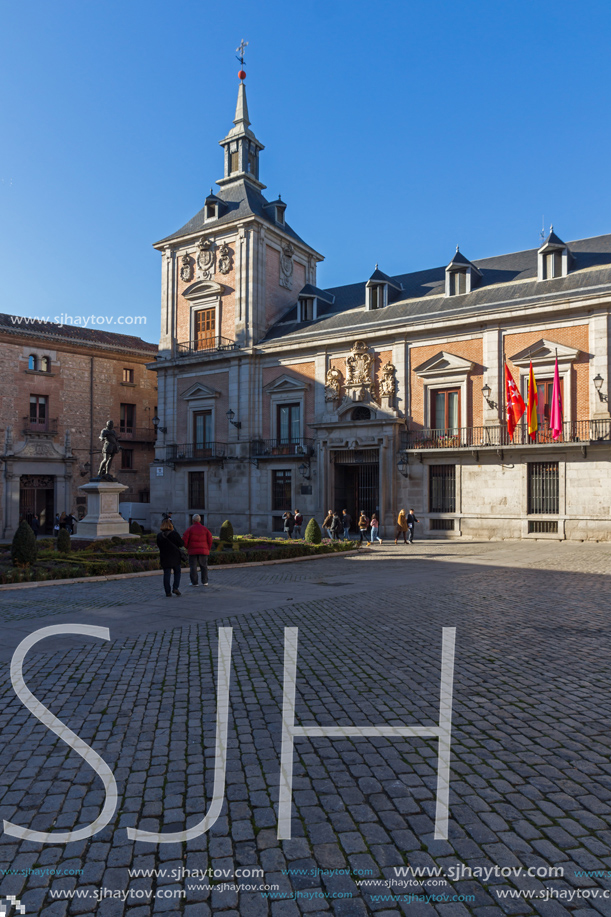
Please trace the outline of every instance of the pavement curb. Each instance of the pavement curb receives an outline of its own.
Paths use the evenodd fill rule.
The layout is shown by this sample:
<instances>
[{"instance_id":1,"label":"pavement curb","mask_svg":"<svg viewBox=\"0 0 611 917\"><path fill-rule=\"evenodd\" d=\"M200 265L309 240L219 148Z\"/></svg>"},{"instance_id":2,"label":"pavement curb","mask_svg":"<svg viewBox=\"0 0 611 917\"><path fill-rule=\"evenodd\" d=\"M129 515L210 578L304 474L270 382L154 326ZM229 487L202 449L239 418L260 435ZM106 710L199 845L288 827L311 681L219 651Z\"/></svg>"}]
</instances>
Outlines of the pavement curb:
<instances>
[{"instance_id":1,"label":"pavement curb","mask_svg":"<svg viewBox=\"0 0 611 917\"><path fill-rule=\"evenodd\" d=\"M66 579L62 579L6 584L0 584L0 592L11 590L40 588L50 586L96 582L102 582L147 577L163 574L163 570L156 570L104 576L95 576ZM324 559L352 554L358 551L370 553L367 548L354 548L343 551L318 555L309 555L301 557L264 561L230 564L213 564L208 568L216 571L222 569L241 569L251 567L260 567L268 565L274 565ZM189 570L185 566L182 570Z\"/></svg>"}]
</instances>

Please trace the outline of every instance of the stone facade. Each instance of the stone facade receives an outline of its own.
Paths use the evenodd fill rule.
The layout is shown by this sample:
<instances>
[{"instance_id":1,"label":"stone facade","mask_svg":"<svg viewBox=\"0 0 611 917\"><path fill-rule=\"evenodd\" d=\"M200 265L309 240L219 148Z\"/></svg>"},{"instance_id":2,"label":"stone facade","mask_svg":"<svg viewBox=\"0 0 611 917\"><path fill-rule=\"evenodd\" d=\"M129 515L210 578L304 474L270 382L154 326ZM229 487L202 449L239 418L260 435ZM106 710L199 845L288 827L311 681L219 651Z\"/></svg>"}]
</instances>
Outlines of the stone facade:
<instances>
[{"instance_id":1,"label":"stone facade","mask_svg":"<svg viewBox=\"0 0 611 917\"><path fill-rule=\"evenodd\" d=\"M0 531L5 539L12 536L21 518L29 518L34 511L42 516L42 531L51 533L54 515L65 511L80 519L86 512L85 497L77 490L97 469L102 455L99 434L108 419L114 419L124 451L114 459L112 471L126 487L121 500L149 502L150 466L154 456L154 418L157 404L156 378L146 365L156 353L158 347L131 336L74 328L64 329L48 322L17 329L8 316L0 316L0 424L2 471L0 482ZM121 426L121 404L134 406L128 409Z\"/></svg>"},{"instance_id":2,"label":"stone facade","mask_svg":"<svg viewBox=\"0 0 611 917\"><path fill-rule=\"evenodd\" d=\"M179 231L156 244L162 256L162 330L160 359L150 366L159 378L159 413L167 432L158 440L151 481L153 522L169 509L183 528L197 510L213 530L229 517L238 532L280 531L282 512L294 508L321 521L329 507L378 514L384 535L392 535L398 509L413 507L419 520L417 536L610 540L611 431L608 399L611 284L611 235L564 244L553 231L540 249L471 262L457 249L448 266L390 278L377 268L368 281L328 290L316 288L316 264L323 258L284 221L285 202L265 200L259 178L259 154L263 148L249 127L245 89L241 83L234 126L225 139L225 174L198 214ZM511 440L506 432L504 363L524 396L531 360L539 387L540 431L531 441L522 421ZM206 278L181 280L176 267L200 245L217 253ZM563 388L563 430L556 443L549 428L549 408L556 357ZM222 274L218 254L224 244L230 252L231 268Z\"/></svg>"}]
</instances>

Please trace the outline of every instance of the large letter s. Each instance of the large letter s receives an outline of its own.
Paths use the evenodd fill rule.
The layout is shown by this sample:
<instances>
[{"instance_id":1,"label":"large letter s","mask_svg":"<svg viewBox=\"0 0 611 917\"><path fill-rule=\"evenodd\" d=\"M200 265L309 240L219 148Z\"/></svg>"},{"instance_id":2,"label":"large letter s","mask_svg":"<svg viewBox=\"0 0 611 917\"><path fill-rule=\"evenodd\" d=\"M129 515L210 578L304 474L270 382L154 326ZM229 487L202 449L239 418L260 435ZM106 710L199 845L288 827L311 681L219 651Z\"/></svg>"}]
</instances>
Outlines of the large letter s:
<instances>
[{"instance_id":1,"label":"large letter s","mask_svg":"<svg viewBox=\"0 0 611 917\"><path fill-rule=\"evenodd\" d=\"M61 634L75 634L92 636L105 640L110 640L109 628L75 624L65 625L54 625L39 629L24 639L16 649L11 662L11 680L15 692L24 705L40 722L54 733L76 752L89 764L102 780L106 795L104 806L98 818L88 826L73 831L63 832L43 832L21 827L5 820L3 824L4 830L7 834L26 840L42 843L68 843L89 838L104 828L111 820L116 810L118 798L116 781L111 770L104 760L88 745L51 713L28 689L23 678L23 661L29 649L42 640L48 637Z\"/></svg>"}]
</instances>

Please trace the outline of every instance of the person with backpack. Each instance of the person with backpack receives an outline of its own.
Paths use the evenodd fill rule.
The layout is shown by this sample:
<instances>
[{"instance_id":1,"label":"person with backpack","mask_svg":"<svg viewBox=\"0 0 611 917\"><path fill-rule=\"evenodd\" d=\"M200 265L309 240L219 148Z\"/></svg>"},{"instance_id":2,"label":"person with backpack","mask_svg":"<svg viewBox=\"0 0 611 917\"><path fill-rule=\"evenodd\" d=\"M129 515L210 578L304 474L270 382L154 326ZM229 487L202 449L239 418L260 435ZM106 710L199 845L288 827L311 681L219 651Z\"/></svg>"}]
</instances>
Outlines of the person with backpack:
<instances>
[{"instance_id":1,"label":"person with backpack","mask_svg":"<svg viewBox=\"0 0 611 917\"><path fill-rule=\"evenodd\" d=\"M183 540L175 530L171 521L167 519L161 522L160 529L156 539L157 546L160 552L160 565L163 571L163 581L166 597L172 597L172 595L181 596L179 589L181 574L181 563L182 559L180 549L184 547ZM173 572L173 584L170 582Z\"/></svg>"},{"instance_id":2,"label":"person with backpack","mask_svg":"<svg viewBox=\"0 0 611 917\"><path fill-rule=\"evenodd\" d=\"M336 511L333 515L330 531L333 540L339 540L342 532L342 523L340 519L339 515Z\"/></svg>"},{"instance_id":3,"label":"person with backpack","mask_svg":"<svg viewBox=\"0 0 611 917\"><path fill-rule=\"evenodd\" d=\"M295 518L290 510L284 513L282 517L284 521L284 531L286 534L288 539L292 539L293 535L293 531L295 526Z\"/></svg>"},{"instance_id":4,"label":"person with backpack","mask_svg":"<svg viewBox=\"0 0 611 917\"><path fill-rule=\"evenodd\" d=\"M408 534L408 542L412 545L413 541L415 527L415 523L420 521L415 517L414 510L410 509L407 516Z\"/></svg>"},{"instance_id":5,"label":"person with backpack","mask_svg":"<svg viewBox=\"0 0 611 917\"><path fill-rule=\"evenodd\" d=\"M369 527L369 520L364 511L362 511L359 518L358 525L360 537L361 544L363 541L368 542L368 537L367 535Z\"/></svg>"},{"instance_id":6,"label":"person with backpack","mask_svg":"<svg viewBox=\"0 0 611 917\"><path fill-rule=\"evenodd\" d=\"M303 523L303 516L297 508L294 513L294 538L301 538L302 534L301 530Z\"/></svg>"},{"instance_id":7,"label":"person with backpack","mask_svg":"<svg viewBox=\"0 0 611 917\"><path fill-rule=\"evenodd\" d=\"M194 514L192 518L192 524L185 532L183 536L183 542L188 551L189 557L191 587L198 587L198 566L201 572L202 586L208 586L208 557L212 544L212 534L201 522L200 514Z\"/></svg>"}]
</instances>

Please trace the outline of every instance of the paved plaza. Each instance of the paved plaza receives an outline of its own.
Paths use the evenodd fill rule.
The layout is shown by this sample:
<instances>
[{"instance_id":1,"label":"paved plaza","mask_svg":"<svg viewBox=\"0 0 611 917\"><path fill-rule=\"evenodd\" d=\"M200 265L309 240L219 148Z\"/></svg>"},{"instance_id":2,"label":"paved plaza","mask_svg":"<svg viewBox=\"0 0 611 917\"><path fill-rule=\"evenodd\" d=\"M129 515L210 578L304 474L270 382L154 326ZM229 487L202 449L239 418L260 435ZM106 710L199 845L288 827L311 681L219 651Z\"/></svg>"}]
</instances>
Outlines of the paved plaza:
<instances>
[{"instance_id":1,"label":"paved plaza","mask_svg":"<svg viewBox=\"0 0 611 917\"><path fill-rule=\"evenodd\" d=\"M97 915L104 917L167 915L246 917L311 917L513 915L611 914L611 762L611 545L544 542L433 542L378 547L366 553L237 570L211 568L209 588L191 589L183 579L183 597L164 598L160 576L0 591L0 817L37 831L68 831L95 821L105 801L104 788L95 771L25 709L12 690L8 666L18 642L39 628L68 623L109 627L111 641L79 636L52 636L29 652L23 668L28 689L108 763L118 784L119 803L113 820L92 839L42 844L0 833L0 910L13 917L9 895L18 897L28 916ZM434 840L438 742L435 738L296 738L290 840L277 840L284 636L286 627L299 628L296 711L298 725L381 725L434 727L439 721L442 628L456 627L449 840ZM226 782L222 813L210 831L186 843L155 844L129 840L126 828L173 833L200 822L210 805L214 778L218 628L233 628Z\"/></svg>"}]
</instances>

